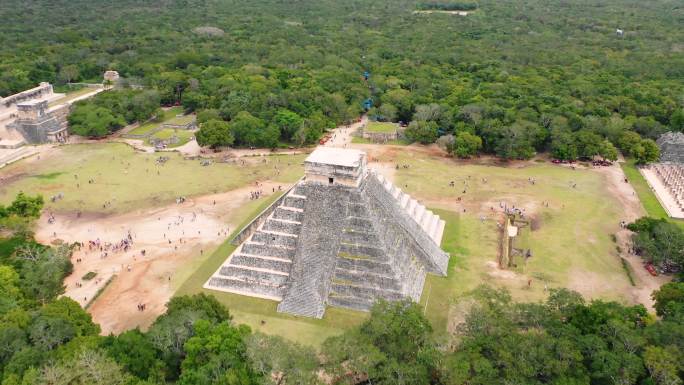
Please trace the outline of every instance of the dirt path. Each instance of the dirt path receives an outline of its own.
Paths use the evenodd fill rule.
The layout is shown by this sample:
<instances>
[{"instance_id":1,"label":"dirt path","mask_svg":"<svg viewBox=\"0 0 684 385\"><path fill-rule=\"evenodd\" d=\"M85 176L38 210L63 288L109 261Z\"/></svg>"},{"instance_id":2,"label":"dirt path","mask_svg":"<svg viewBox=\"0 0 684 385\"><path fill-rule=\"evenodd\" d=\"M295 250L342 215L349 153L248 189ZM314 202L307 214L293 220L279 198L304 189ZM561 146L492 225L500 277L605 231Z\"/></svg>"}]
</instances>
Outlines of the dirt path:
<instances>
[{"instance_id":1,"label":"dirt path","mask_svg":"<svg viewBox=\"0 0 684 385\"><path fill-rule=\"evenodd\" d=\"M74 272L65 279L66 295L85 306L107 282L114 275L110 284L88 309L95 321L101 325L103 334L118 333L136 327L147 328L165 309L165 305L174 293L174 286L177 276L184 275L189 265L205 257L234 230L240 220L233 213L248 201L252 186L228 192L191 199L182 204L113 216L77 218L75 214L58 215L54 224L48 224L47 213L40 219L35 237L39 242L47 244L59 239L69 242L82 242L85 246L73 254ZM101 251L97 249L89 250L88 241L100 239L100 243L118 243L130 233L133 240L131 248L126 251ZM268 196L277 183L265 182L261 188ZM81 278L90 271L97 273L94 279L86 281ZM137 310L137 304L146 304L145 312Z\"/></svg>"},{"instance_id":2,"label":"dirt path","mask_svg":"<svg viewBox=\"0 0 684 385\"><path fill-rule=\"evenodd\" d=\"M633 273L633 277L635 284L630 294L635 303L642 303L652 311L654 302L651 298L651 293L656 290L663 284L668 282L672 279L667 276L662 276L652 277L644 267L642 259L640 257L630 253L632 232L627 229L621 229L615 234L617 244L620 249L620 257L624 258L629 264ZM635 191L630 183L625 182L626 177L622 169L617 162L613 166L596 168L596 170L606 176L608 191L619 200L622 206L624 215L623 220L628 223L633 221L647 214L646 213Z\"/></svg>"},{"instance_id":3,"label":"dirt path","mask_svg":"<svg viewBox=\"0 0 684 385\"><path fill-rule=\"evenodd\" d=\"M354 123L350 125L344 125L336 127L331 133L331 138L323 145L329 147L333 147L346 148L351 146L352 142L352 134L367 123L368 119L366 115L364 115L359 122Z\"/></svg>"}]
</instances>

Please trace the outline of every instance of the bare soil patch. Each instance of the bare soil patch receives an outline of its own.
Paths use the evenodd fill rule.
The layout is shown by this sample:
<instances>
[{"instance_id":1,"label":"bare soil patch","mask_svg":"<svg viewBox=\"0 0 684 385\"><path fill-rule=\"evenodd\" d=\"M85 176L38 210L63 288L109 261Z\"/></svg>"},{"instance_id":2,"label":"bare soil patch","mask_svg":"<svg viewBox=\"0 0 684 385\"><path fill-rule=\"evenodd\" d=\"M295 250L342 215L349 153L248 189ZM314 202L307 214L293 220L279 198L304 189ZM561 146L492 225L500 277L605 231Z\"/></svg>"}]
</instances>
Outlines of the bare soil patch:
<instances>
[{"instance_id":1,"label":"bare soil patch","mask_svg":"<svg viewBox=\"0 0 684 385\"><path fill-rule=\"evenodd\" d=\"M47 245L57 238L70 243L79 242L85 245L73 254L74 272L65 279L66 294L85 307L111 277L117 276L88 309L95 321L101 325L103 334L118 333L135 327L146 328L165 310L165 305L174 293L176 283L191 273L191 266L207 257L219 243L224 241L240 220L233 215L234 211L249 201L249 193L255 187L246 187L228 192L189 199L183 203L155 209L137 211L120 215L101 215L91 214L79 217L74 213L55 215L55 222L50 225L46 214L39 220L35 239ZM88 242L99 239L101 243L118 243L130 233L133 239L131 249L124 251L89 249ZM268 196L281 184L266 182L259 187ZM81 279L89 271L97 272L96 278L86 281ZM145 311L138 311L137 304L145 304Z\"/></svg>"}]
</instances>

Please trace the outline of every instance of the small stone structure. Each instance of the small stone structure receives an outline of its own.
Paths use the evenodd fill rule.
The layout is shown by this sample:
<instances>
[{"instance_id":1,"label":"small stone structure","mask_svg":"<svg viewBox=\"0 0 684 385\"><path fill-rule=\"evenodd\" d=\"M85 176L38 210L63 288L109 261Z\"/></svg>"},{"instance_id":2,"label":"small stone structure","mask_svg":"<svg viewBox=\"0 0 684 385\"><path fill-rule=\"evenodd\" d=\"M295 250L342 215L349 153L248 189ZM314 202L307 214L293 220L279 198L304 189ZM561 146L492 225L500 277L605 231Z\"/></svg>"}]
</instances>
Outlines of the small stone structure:
<instances>
[{"instance_id":1,"label":"small stone structure","mask_svg":"<svg viewBox=\"0 0 684 385\"><path fill-rule=\"evenodd\" d=\"M680 163L684 163L684 133L678 132L667 132L659 137L656 141L660 149L661 155L660 161L663 162Z\"/></svg>"},{"instance_id":2,"label":"small stone structure","mask_svg":"<svg viewBox=\"0 0 684 385\"><path fill-rule=\"evenodd\" d=\"M66 122L66 115L62 110L52 111L48 111L48 102L45 100L33 100L31 101L18 103L17 106L16 120L7 127L18 130L29 143L65 142L68 137Z\"/></svg>"},{"instance_id":3,"label":"small stone structure","mask_svg":"<svg viewBox=\"0 0 684 385\"><path fill-rule=\"evenodd\" d=\"M240 245L203 287L207 288L280 301L277 311L302 316L321 318L327 305L367 311L377 299L396 300L404 298L419 301L427 272L446 276L449 255L439 248L446 223L380 175L367 170L365 152L320 146L305 160L305 177L240 232L235 239Z\"/></svg>"},{"instance_id":4,"label":"small stone structure","mask_svg":"<svg viewBox=\"0 0 684 385\"><path fill-rule=\"evenodd\" d=\"M120 76L118 72L113 70L109 70L104 73L103 78L105 82L108 82L114 84L120 79Z\"/></svg>"}]
</instances>

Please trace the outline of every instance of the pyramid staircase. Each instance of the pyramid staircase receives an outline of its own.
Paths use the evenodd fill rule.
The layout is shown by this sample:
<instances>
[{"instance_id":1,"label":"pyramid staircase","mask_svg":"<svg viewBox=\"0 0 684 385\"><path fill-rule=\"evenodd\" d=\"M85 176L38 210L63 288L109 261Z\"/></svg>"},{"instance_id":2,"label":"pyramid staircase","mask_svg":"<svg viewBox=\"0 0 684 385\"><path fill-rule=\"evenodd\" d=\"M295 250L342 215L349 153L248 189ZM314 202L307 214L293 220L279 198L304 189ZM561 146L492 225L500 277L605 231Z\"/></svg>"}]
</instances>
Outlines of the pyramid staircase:
<instances>
[{"instance_id":1,"label":"pyramid staircase","mask_svg":"<svg viewBox=\"0 0 684 385\"><path fill-rule=\"evenodd\" d=\"M381 298L387 300L399 300L403 298L401 285L394 272L389 258L381 247L382 244L374 227L368 207L363 201L363 197L358 193L352 193L348 207L345 225L341 238L329 295L327 301L329 305L359 310L369 310L376 301Z\"/></svg>"},{"instance_id":2,"label":"pyramid staircase","mask_svg":"<svg viewBox=\"0 0 684 385\"><path fill-rule=\"evenodd\" d=\"M298 194L292 189L258 229L243 243L233 253L224 265L210 278L205 287L212 289L280 301L284 294L290 273L301 226L303 214L303 209L306 197Z\"/></svg>"}]
</instances>

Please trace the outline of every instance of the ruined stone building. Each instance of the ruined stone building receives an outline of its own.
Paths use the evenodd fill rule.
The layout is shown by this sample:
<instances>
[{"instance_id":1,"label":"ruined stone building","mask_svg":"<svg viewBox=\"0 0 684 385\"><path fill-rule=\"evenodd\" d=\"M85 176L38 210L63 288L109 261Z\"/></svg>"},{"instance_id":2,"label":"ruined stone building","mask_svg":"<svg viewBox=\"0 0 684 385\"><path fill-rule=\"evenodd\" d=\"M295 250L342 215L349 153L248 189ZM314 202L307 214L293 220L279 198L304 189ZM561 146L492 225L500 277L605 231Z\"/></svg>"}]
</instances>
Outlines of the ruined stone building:
<instances>
[{"instance_id":1,"label":"ruined stone building","mask_svg":"<svg viewBox=\"0 0 684 385\"><path fill-rule=\"evenodd\" d=\"M17 109L16 118L14 122L7 127L16 130L21 133L28 143L65 142L68 137L66 116L60 116L59 114L68 114L68 110L48 111L48 103L46 100L34 100L26 102L21 102L16 105Z\"/></svg>"},{"instance_id":2,"label":"ruined stone building","mask_svg":"<svg viewBox=\"0 0 684 385\"><path fill-rule=\"evenodd\" d=\"M419 301L427 273L446 275L449 255L439 248L446 223L380 175L366 169L366 153L357 150L322 147L315 150L305 161L305 177L240 232L234 241L239 246L206 283L206 288L279 301L277 311L302 316L322 318L327 305L367 311L377 299L396 300L407 298Z\"/></svg>"},{"instance_id":3,"label":"ruined stone building","mask_svg":"<svg viewBox=\"0 0 684 385\"><path fill-rule=\"evenodd\" d=\"M684 133L678 132L667 132L659 137L656 141L660 149L661 153L660 161L668 163L677 163L684 164Z\"/></svg>"}]
</instances>

